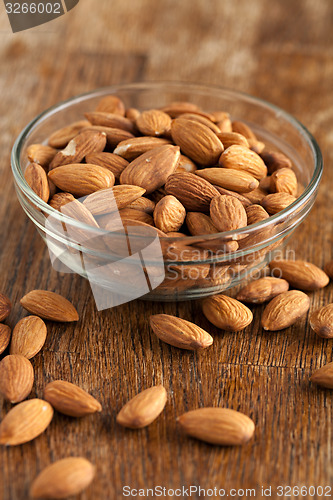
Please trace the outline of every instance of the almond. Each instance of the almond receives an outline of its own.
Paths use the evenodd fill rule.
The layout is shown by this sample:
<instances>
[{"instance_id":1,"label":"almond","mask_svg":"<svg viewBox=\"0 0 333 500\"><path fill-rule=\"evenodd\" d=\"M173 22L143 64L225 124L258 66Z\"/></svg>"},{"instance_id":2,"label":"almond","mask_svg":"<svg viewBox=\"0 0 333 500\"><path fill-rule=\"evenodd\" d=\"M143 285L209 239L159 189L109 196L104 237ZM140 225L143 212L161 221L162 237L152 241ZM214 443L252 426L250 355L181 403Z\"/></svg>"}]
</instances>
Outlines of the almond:
<instances>
[{"instance_id":1,"label":"almond","mask_svg":"<svg viewBox=\"0 0 333 500\"><path fill-rule=\"evenodd\" d=\"M105 112L94 111L92 112L86 112L85 116L90 123L90 124L104 127L120 129L125 130L133 134L135 132L135 128L132 121L125 117L118 114Z\"/></svg>"},{"instance_id":2,"label":"almond","mask_svg":"<svg viewBox=\"0 0 333 500\"><path fill-rule=\"evenodd\" d=\"M324 270L328 276L332 279L333 279L333 260L327 262L324 267Z\"/></svg>"},{"instance_id":3,"label":"almond","mask_svg":"<svg viewBox=\"0 0 333 500\"><path fill-rule=\"evenodd\" d=\"M326 388L333 389L333 362L330 362L314 372L310 378L311 382L313 382L321 386Z\"/></svg>"},{"instance_id":4,"label":"almond","mask_svg":"<svg viewBox=\"0 0 333 500\"><path fill-rule=\"evenodd\" d=\"M3 398L14 404L23 401L30 393L32 389L34 381L34 371L30 362L26 357L19 355L7 355L0 363L0 393Z\"/></svg>"},{"instance_id":5,"label":"almond","mask_svg":"<svg viewBox=\"0 0 333 500\"><path fill-rule=\"evenodd\" d=\"M133 429L137 429L145 427L151 424L162 412L167 402L167 393L165 389L162 385L158 385L145 390L141 392L125 404L117 416L117 423L125 427Z\"/></svg>"},{"instance_id":6,"label":"almond","mask_svg":"<svg viewBox=\"0 0 333 500\"><path fill-rule=\"evenodd\" d=\"M191 350L195 350L208 347L213 343L213 338L204 330L192 323L183 319L165 314L158 314L150 316L150 324L152 329L159 339L173 346L184 349Z\"/></svg>"},{"instance_id":7,"label":"almond","mask_svg":"<svg viewBox=\"0 0 333 500\"><path fill-rule=\"evenodd\" d=\"M226 168L218 168L213 167L195 171L195 174L201 177L211 183L224 188L229 189L238 193L246 193L253 190L258 187L259 183L253 176L246 172L241 170L237 170Z\"/></svg>"},{"instance_id":8,"label":"almond","mask_svg":"<svg viewBox=\"0 0 333 500\"><path fill-rule=\"evenodd\" d=\"M106 143L106 134L103 132L84 129L67 144L66 148L56 154L50 164L50 168L51 170L63 165L73 164L81 162L87 154L95 152L100 152L104 150Z\"/></svg>"},{"instance_id":9,"label":"almond","mask_svg":"<svg viewBox=\"0 0 333 500\"><path fill-rule=\"evenodd\" d=\"M214 132L206 126L196 121L180 118L173 120L171 127L171 133L174 141L181 149L184 154L188 156L194 161L206 166L216 164L223 150L223 145Z\"/></svg>"},{"instance_id":10,"label":"almond","mask_svg":"<svg viewBox=\"0 0 333 500\"><path fill-rule=\"evenodd\" d=\"M272 260L269 265L273 276L281 277L288 281L291 286L295 288L307 291L316 290L325 287L329 282L329 278L324 271L315 265L306 261L298 260L293 261L291 260Z\"/></svg>"},{"instance_id":11,"label":"almond","mask_svg":"<svg viewBox=\"0 0 333 500\"><path fill-rule=\"evenodd\" d=\"M259 186L255 189L247 193L244 193L244 196L253 204L261 204L262 200L268 195L268 191L267 191Z\"/></svg>"},{"instance_id":12,"label":"almond","mask_svg":"<svg viewBox=\"0 0 333 500\"><path fill-rule=\"evenodd\" d=\"M23 444L32 440L44 432L52 420L53 414L52 406L47 402L40 399L31 399L18 404L11 409L4 417L0 425L0 444L11 446Z\"/></svg>"},{"instance_id":13,"label":"almond","mask_svg":"<svg viewBox=\"0 0 333 500\"><path fill-rule=\"evenodd\" d=\"M170 176L167 180L165 187L167 194L170 194L174 196L184 205L187 210L194 211L200 211L209 212L210 203L213 198L218 195L218 191L207 181L191 173L187 173L177 173Z\"/></svg>"},{"instance_id":14,"label":"almond","mask_svg":"<svg viewBox=\"0 0 333 500\"><path fill-rule=\"evenodd\" d=\"M65 165L57 168L49 172L49 177L55 185L64 191L66 191L78 197L82 197L90 194L102 189L113 187L115 180L113 173L105 168L90 164L78 164Z\"/></svg>"},{"instance_id":15,"label":"almond","mask_svg":"<svg viewBox=\"0 0 333 500\"><path fill-rule=\"evenodd\" d=\"M45 342L47 334L47 329L45 324L42 319L36 316L28 316L19 321L14 328L10 348L10 354L17 354L30 359L36 355L42 348Z\"/></svg>"},{"instance_id":16,"label":"almond","mask_svg":"<svg viewBox=\"0 0 333 500\"><path fill-rule=\"evenodd\" d=\"M4 294L0 293L0 321L2 321L6 319L9 315L11 311L12 306L10 301Z\"/></svg>"},{"instance_id":17,"label":"almond","mask_svg":"<svg viewBox=\"0 0 333 500\"><path fill-rule=\"evenodd\" d=\"M181 227L185 219L186 214L186 210L177 198L172 195L167 195L159 201L156 206L154 212L154 220L156 227L157 227L164 232L178 231Z\"/></svg>"},{"instance_id":18,"label":"almond","mask_svg":"<svg viewBox=\"0 0 333 500\"><path fill-rule=\"evenodd\" d=\"M30 162L38 164L45 169L49 167L49 165L57 153L57 150L47 145L41 144L33 144L27 147L27 155Z\"/></svg>"},{"instance_id":19,"label":"almond","mask_svg":"<svg viewBox=\"0 0 333 500\"><path fill-rule=\"evenodd\" d=\"M269 214L266 211L262 206L255 204L254 204L247 206L245 209L247 216L247 224L250 225L260 222L269 218Z\"/></svg>"},{"instance_id":20,"label":"almond","mask_svg":"<svg viewBox=\"0 0 333 500\"><path fill-rule=\"evenodd\" d=\"M242 121L237 121L237 120L232 122L232 128L233 132L236 132L242 135L248 139L254 140L258 140L256 136L252 130L247 124Z\"/></svg>"},{"instance_id":21,"label":"almond","mask_svg":"<svg viewBox=\"0 0 333 500\"><path fill-rule=\"evenodd\" d=\"M31 313L52 321L67 322L78 321L79 317L77 312L73 305L65 298L53 292L42 290L33 290L23 297L20 302L25 309Z\"/></svg>"},{"instance_id":22,"label":"almond","mask_svg":"<svg viewBox=\"0 0 333 500\"><path fill-rule=\"evenodd\" d=\"M236 198L232 196L220 195L214 197L210 205L210 215L213 223L219 231L229 231L241 228L247 226L247 217L246 212L241 202Z\"/></svg>"},{"instance_id":23,"label":"almond","mask_svg":"<svg viewBox=\"0 0 333 500\"><path fill-rule=\"evenodd\" d=\"M276 331L284 329L292 325L309 310L310 300L306 294L298 290L293 290L291 291L287 291L278 295L271 300L266 307L263 313L261 321L262 326L265 330Z\"/></svg>"},{"instance_id":24,"label":"almond","mask_svg":"<svg viewBox=\"0 0 333 500\"><path fill-rule=\"evenodd\" d=\"M264 162L258 154L251 150L247 146L237 145L230 145L222 154L219 159L219 163L222 167L229 168L235 170L239 170L246 171L255 178L259 180L267 175L267 168Z\"/></svg>"},{"instance_id":25,"label":"almond","mask_svg":"<svg viewBox=\"0 0 333 500\"><path fill-rule=\"evenodd\" d=\"M201 113L200 109L196 104L185 101L178 101L170 104L160 109L162 110L173 118L176 118L181 115L185 113Z\"/></svg>"},{"instance_id":26,"label":"almond","mask_svg":"<svg viewBox=\"0 0 333 500\"><path fill-rule=\"evenodd\" d=\"M164 185L167 179L174 171L176 169L180 153L178 147L169 145L166 145L159 148L156 148L143 154L131 162L122 173L120 177L120 184L131 184L139 186L146 189L147 194L151 193L156 189Z\"/></svg>"},{"instance_id":27,"label":"almond","mask_svg":"<svg viewBox=\"0 0 333 500\"><path fill-rule=\"evenodd\" d=\"M165 145L170 145L172 144L169 140L160 138L153 137L147 136L149 137L137 137L130 139L121 141L114 150L114 154L118 155L127 160L132 161L139 156L155 148L158 148Z\"/></svg>"},{"instance_id":28,"label":"almond","mask_svg":"<svg viewBox=\"0 0 333 500\"><path fill-rule=\"evenodd\" d=\"M47 467L36 477L31 486L30 493L30 497L37 499L41 498L48 499L61 499L77 495L87 488L92 481L95 475L95 468L87 459L80 457L69 457L57 461Z\"/></svg>"},{"instance_id":29,"label":"almond","mask_svg":"<svg viewBox=\"0 0 333 500\"><path fill-rule=\"evenodd\" d=\"M285 292L289 290L289 284L286 280L272 277L265 277L260 279L253 281L241 289L238 293L236 297L239 301L257 304L263 303L270 300L281 293Z\"/></svg>"},{"instance_id":30,"label":"almond","mask_svg":"<svg viewBox=\"0 0 333 500\"><path fill-rule=\"evenodd\" d=\"M75 199L69 203L63 204L60 208L60 212L76 220L84 223L88 225L93 227L98 228L98 224L91 213L84 204ZM88 232L83 229L78 228L71 226L71 238L76 234L80 233L84 235L85 239L88 240L91 236ZM64 224L66 228L67 224Z\"/></svg>"},{"instance_id":31,"label":"almond","mask_svg":"<svg viewBox=\"0 0 333 500\"><path fill-rule=\"evenodd\" d=\"M141 210L126 207L119 211L119 214L122 220L129 220L140 221L152 226L154 226L154 221L152 216Z\"/></svg>"},{"instance_id":32,"label":"almond","mask_svg":"<svg viewBox=\"0 0 333 500\"><path fill-rule=\"evenodd\" d=\"M9 344L11 336L11 328L8 326L0 323L0 354L1 354L5 351Z\"/></svg>"},{"instance_id":33,"label":"almond","mask_svg":"<svg viewBox=\"0 0 333 500\"><path fill-rule=\"evenodd\" d=\"M75 200L74 196L72 194L64 192L60 192L62 193L57 193L53 196L49 202L49 205L53 208L59 211L61 207Z\"/></svg>"},{"instance_id":34,"label":"almond","mask_svg":"<svg viewBox=\"0 0 333 500\"><path fill-rule=\"evenodd\" d=\"M254 433L255 427L254 422L248 417L242 413L234 410L223 408L217 408L209 407L190 411L177 418L177 421L185 433L190 436L208 443L225 446L242 445L251 439Z\"/></svg>"},{"instance_id":35,"label":"almond","mask_svg":"<svg viewBox=\"0 0 333 500\"><path fill-rule=\"evenodd\" d=\"M178 165L177 163L176 173L187 172L193 173L197 170L197 166L196 165L191 159L186 156L181 154L179 158Z\"/></svg>"},{"instance_id":36,"label":"almond","mask_svg":"<svg viewBox=\"0 0 333 500\"><path fill-rule=\"evenodd\" d=\"M90 125L89 121L84 120L80 120L72 123L56 131L49 136L48 140L48 144L54 148L61 149L65 148L68 143L83 129ZM53 156L51 159L52 160Z\"/></svg>"},{"instance_id":37,"label":"almond","mask_svg":"<svg viewBox=\"0 0 333 500\"><path fill-rule=\"evenodd\" d=\"M126 118L130 119L131 121L135 122L135 121L138 117L140 115L140 111L138 109L134 108L128 108L127 110L126 108L125 114Z\"/></svg>"},{"instance_id":38,"label":"almond","mask_svg":"<svg viewBox=\"0 0 333 500\"><path fill-rule=\"evenodd\" d=\"M216 185L214 187L218 190L219 194L225 194L223 195L233 196L239 200L245 208L251 205L251 203L249 199L243 195L234 191L229 190Z\"/></svg>"},{"instance_id":39,"label":"almond","mask_svg":"<svg viewBox=\"0 0 333 500\"><path fill-rule=\"evenodd\" d=\"M116 210L120 210L124 208L134 201L140 198L146 191L142 187L124 184L112 187L112 192L111 189L100 190L88 196L83 203L86 208L94 215L100 215L112 212ZM111 191L113 196L110 195Z\"/></svg>"},{"instance_id":40,"label":"almond","mask_svg":"<svg viewBox=\"0 0 333 500\"><path fill-rule=\"evenodd\" d=\"M204 299L202 305L202 309L205 316L208 320L218 328L233 332L241 330L248 326L252 322L253 318L252 312L244 305L236 299L223 295L217 295Z\"/></svg>"},{"instance_id":41,"label":"almond","mask_svg":"<svg viewBox=\"0 0 333 500\"><path fill-rule=\"evenodd\" d=\"M284 192L296 197L297 195L297 186L298 188L297 178L293 170L289 168L282 168L277 170L271 175L270 180L270 191L273 193L277 193Z\"/></svg>"},{"instance_id":42,"label":"almond","mask_svg":"<svg viewBox=\"0 0 333 500\"><path fill-rule=\"evenodd\" d=\"M85 156L86 163L97 165L105 168L111 171L114 175L116 179L119 179L120 175L124 169L128 166L129 162L123 158L117 155L112 153L103 152L101 153L92 153Z\"/></svg>"},{"instance_id":43,"label":"almond","mask_svg":"<svg viewBox=\"0 0 333 500\"><path fill-rule=\"evenodd\" d=\"M265 148L265 143L262 142L257 140L252 139L248 139L248 143L251 150L260 155Z\"/></svg>"},{"instance_id":44,"label":"almond","mask_svg":"<svg viewBox=\"0 0 333 500\"><path fill-rule=\"evenodd\" d=\"M62 380L57 380L47 384L44 390L44 399L50 403L54 409L63 414L74 417L82 417L97 412L101 412L102 408L99 402L92 396L84 390L77 386L69 382Z\"/></svg>"},{"instance_id":45,"label":"almond","mask_svg":"<svg viewBox=\"0 0 333 500\"><path fill-rule=\"evenodd\" d=\"M283 168L292 168L292 162L287 156L280 152L272 151L263 151L260 155L261 157L264 161L267 167L269 175L270 174L271 174L277 170Z\"/></svg>"},{"instance_id":46,"label":"almond","mask_svg":"<svg viewBox=\"0 0 333 500\"><path fill-rule=\"evenodd\" d=\"M280 192L282 193L276 193L270 194L266 196L261 200L261 204L270 215L273 215L283 210L293 203L296 199L295 197L287 193Z\"/></svg>"},{"instance_id":47,"label":"almond","mask_svg":"<svg viewBox=\"0 0 333 500\"><path fill-rule=\"evenodd\" d=\"M185 113L181 115L181 119L186 119L198 122L208 127L209 128L217 135L221 132L220 128L211 120L211 116L209 119L207 116L202 115L204 114L187 113Z\"/></svg>"},{"instance_id":48,"label":"almond","mask_svg":"<svg viewBox=\"0 0 333 500\"><path fill-rule=\"evenodd\" d=\"M170 130L171 124L171 119L169 115L160 110L151 109L153 110L144 111L140 114L136 120L136 125L139 130L143 135L150 136L159 136L163 135Z\"/></svg>"},{"instance_id":49,"label":"almond","mask_svg":"<svg viewBox=\"0 0 333 500\"><path fill-rule=\"evenodd\" d=\"M50 189L47 175L43 167L36 163L30 163L26 169L24 175L27 183L30 187L43 201L47 203L49 199L50 195Z\"/></svg>"},{"instance_id":50,"label":"almond","mask_svg":"<svg viewBox=\"0 0 333 500\"><path fill-rule=\"evenodd\" d=\"M144 197L140 197L133 201L126 207L131 208L138 210L141 210L149 214L153 214L156 205L153 201L149 199Z\"/></svg>"},{"instance_id":51,"label":"almond","mask_svg":"<svg viewBox=\"0 0 333 500\"><path fill-rule=\"evenodd\" d=\"M89 132L100 133L105 134L106 138L107 146L112 149L116 147L120 142L128 140L133 138L134 136L132 133L120 128L116 128L97 125L92 125L83 130ZM104 151L101 148L100 151Z\"/></svg>"},{"instance_id":52,"label":"almond","mask_svg":"<svg viewBox=\"0 0 333 500\"><path fill-rule=\"evenodd\" d=\"M124 116L125 112L125 106L122 100L118 97L113 95L109 95L102 98L99 102L96 108L96 111L100 112L104 112L117 114L123 116Z\"/></svg>"},{"instance_id":53,"label":"almond","mask_svg":"<svg viewBox=\"0 0 333 500\"><path fill-rule=\"evenodd\" d=\"M324 306L320 308L313 312L310 316L310 323L311 327L315 332L319 336L323 338L333 338L333 303Z\"/></svg>"},{"instance_id":54,"label":"almond","mask_svg":"<svg viewBox=\"0 0 333 500\"><path fill-rule=\"evenodd\" d=\"M223 145L225 150L231 146L236 145L238 145L249 148L249 144L246 138L242 135L238 133L234 132L221 132L217 133L217 135L218 139L219 138Z\"/></svg>"},{"instance_id":55,"label":"almond","mask_svg":"<svg viewBox=\"0 0 333 500\"><path fill-rule=\"evenodd\" d=\"M186 224L188 229L191 234L195 236L200 235L211 234L215 234L219 231L214 224L209 216L200 212L188 212L186 216Z\"/></svg>"}]
</instances>

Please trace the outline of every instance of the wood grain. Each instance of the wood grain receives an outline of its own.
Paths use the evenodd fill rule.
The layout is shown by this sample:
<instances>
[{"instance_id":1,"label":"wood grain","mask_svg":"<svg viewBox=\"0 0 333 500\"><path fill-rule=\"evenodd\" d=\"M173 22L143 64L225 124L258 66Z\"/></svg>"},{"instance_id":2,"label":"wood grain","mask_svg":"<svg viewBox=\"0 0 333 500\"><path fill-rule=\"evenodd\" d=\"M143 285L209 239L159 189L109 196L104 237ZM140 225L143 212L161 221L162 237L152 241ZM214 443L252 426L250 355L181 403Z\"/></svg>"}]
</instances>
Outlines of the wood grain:
<instances>
[{"instance_id":1,"label":"wood grain","mask_svg":"<svg viewBox=\"0 0 333 500\"><path fill-rule=\"evenodd\" d=\"M222 332L208 323L202 314L199 302L161 304L138 301L99 313L95 307L89 283L77 276L56 273L51 267L46 247L18 204L9 167L11 146L23 126L43 109L75 94L108 84L144 80L183 80L222 85L254 94L282 107L302 121L316 137L323 151L326 168L317 201L311 213L289 243L299 258L307 259L321 266L332 258L333 180L329 168L333 161L333 112L331 91L333 84L333 58L332 3L327 0L300 3L293 0L249 2L245 0L192 0L155 2L151 0L136 2L83 0L69 14L43 26L12 36L5 14L0 12L0 89L0 144L2 154L0 160L0 290L11 298L14 306L7 323L12 326L26 314L19 305L19 299L33 288L43 288L63 294L77 306L80 316L78 324L64 325L48 322L48 338L42 351L32 360L37 376L33 396L42 397L46 382L60 378L76 383L94 395L103 405L103 413L78 420L56 414L48 430L33 442L13 449L0 448L0 500L19 500L28 498L29 485L38 472L52 461L68 456L83 455L97 465L97 476L90 488L78 498L85 500L119 500L125 484L138 489L160 485L170 488L193 485L209 488L256 488L259 499L262 485L332 485L332 392L314 387L308 381L313 370L332 360L332 344L312 333L306 318L282 332L269 333L261 331L260 320L263 306L254 307L254 322L243 332L236 334ZM220 405L242 411L254 419L257 427L254 439L241 448L219 448L195 441L180 434L175 419L184 411L207 405ZM147 320L149 314L163 313L176 315L195 322L214 336L214 345L201 354L183 352L160 342L150 331ZM160 382L168 391L168 402L164 413L147 429L132 432L116 425L115 416L123 404L136 393ZM333 300L333 288L331 284L324 290L311 294L312 309ZM1 419L11 406L0 401Z\"/></svg>"}]
</instances>

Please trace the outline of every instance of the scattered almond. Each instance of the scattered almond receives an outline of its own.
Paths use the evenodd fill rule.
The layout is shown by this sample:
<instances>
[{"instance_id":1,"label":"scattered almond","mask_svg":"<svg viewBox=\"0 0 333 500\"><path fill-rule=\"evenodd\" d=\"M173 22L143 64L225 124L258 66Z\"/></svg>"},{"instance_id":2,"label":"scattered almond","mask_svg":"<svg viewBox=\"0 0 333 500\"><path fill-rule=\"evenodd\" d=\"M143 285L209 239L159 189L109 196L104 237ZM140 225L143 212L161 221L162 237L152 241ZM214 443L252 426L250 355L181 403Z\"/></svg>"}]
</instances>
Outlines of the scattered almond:
<instances>
[{"instance_id":1,"label":"scattered almond","mask_svg":"<svg viewBox=\"0 0 333 500\"><path fill-rule=\"evenodd\" d=\"M302 260L272 260L269 265L273 276L284 278L292 287L303 290L308 291L316 290L325 287L329 282L329 277L320 268L313 264Z\"/></svg>"},{"instance_id":2,"label":"scattered almond","mask_svg":"<svg viewBox=\"0 0 333 500\"><path fill-rule=\"evenodd\" d=\"M298 290L294 290L290 291L287 291L278 295L271 300L266 307L263 313L261 320L262 327L266 330L275 331L281 330L287 328L292 325L308 311L310 304L310 299L306 294Z\"/></svg>"},{"instance_id":3,"label":"scattered almond","mask_svg":"<svg viewBox=\"0 0 333 500\"><path fill-rule=\"evenodd\" d=\"M257 304L260 304L270 300L274 297L289 290L289 284L286 280L273 277L265 277L260 279L253 281L241 289L238 293L236 297L239 301Z\"/></svg>"},{"instance_id":4,"label":"scattered almond","mask_svg":"<svg viewBox=\"0 0 333 500\"><path fill-rule=\"evenodd\" d=\"M60 380L56 380L46 385L44 392L44 399L50 403L54 409L61 413L74 417L82 417L93 413L102 411L102 408L99 402L87 392L76 385L66 381Z\"/></svg>"},{"instance_id":5,"label":"scattered almond","mask_svg":"<svg viewBox=\"0 0 333 500\"><path fill-rule=\"evenodd\" d=\"M313 312L310 316L310 323L311 327L315 332L319 336L323 338L333 338L333 302L320 308Z\"/></svg>"},{"instance_id":6,"label":"scattered almond","mask_svg":"<svg viewBox=\"0 0 333 500\"><path fill-rule=\"evenodd\" d=\"M28 311L33 314L40 316L41 318L53 321L66 322L78 321L79 317L77 312L73 305L65 298L53 292L42 290L33 290L23 297L20 302L22 306Z\"/></svg>"},{"instance_id":7,"label":"scattered almond","mask_svg":"<svg viewBox=\"0 0 333 500\"><path fill-rule=\"evenodd\" d=\"M311 382L313 382L321 386L329 389L333 389L333 362L330 362L314 372L310 378Z\"/></svg>"},{"instance_id":8,"label":"scattered almond","mask_svg":"<svg viewBox=\"0 0 333 500\"><path fill-rule=\"evenodd\" d=\"M190 350L195 350L208 347L213 343L213 339L207 332L196 325L186 320L165 314L159 314L150 316L150 324L152 329L159 339L175 347Z\"/></svg>"},{"instance_id":9,"label":"scattered almond","mask_svg":"<svg viewBox=\"0 0 333 500\"><path fill-rule=\"evenodd\" d=\"M26 357L19 355L9 355L4 357L0 363L0 396L14 404L23 401L31 392L34 381L34 371L30 362Z\"/></svg>"},{"instance_id":10,"label":"scattered almond","mask_svg":"<svg viewBox=\"0 0 333 500\"><path fill-rule=\"evenodd\" d=\"M14 355L15 354L23 356L30 359L36 355L42 348L45 342L47 334L47 329L43 320L36 316L27 316L19 321L14 328L10 346L10 354Z\"/></svg>"},{"instance_id":11,"label":"scattered almond","mask_svg":"<svg viewBox=\"0 0 333 500\"><path fill-rule=\"evenodd\" d=\"M117 416L117 422L121 425L133 429L137 429L145 427L151 424L162 412L167 402L167 393L165 389L162 385L158 385L145 390L138 394L127 403L123 407Z\"/></svg>"},{"instance_id":12,"label":"scattered almond","mask_svg":"<svg viewBox=\"0 0 333 500\"><path fill-rule=\"evenodd\" d=\"M216 295L204 299L202 303L202 311L207 319L218 328L234 332L242 330L252 322L253 318L253 314L244 304L233 298L223 295Z\"/></svg>"}]
</instances>

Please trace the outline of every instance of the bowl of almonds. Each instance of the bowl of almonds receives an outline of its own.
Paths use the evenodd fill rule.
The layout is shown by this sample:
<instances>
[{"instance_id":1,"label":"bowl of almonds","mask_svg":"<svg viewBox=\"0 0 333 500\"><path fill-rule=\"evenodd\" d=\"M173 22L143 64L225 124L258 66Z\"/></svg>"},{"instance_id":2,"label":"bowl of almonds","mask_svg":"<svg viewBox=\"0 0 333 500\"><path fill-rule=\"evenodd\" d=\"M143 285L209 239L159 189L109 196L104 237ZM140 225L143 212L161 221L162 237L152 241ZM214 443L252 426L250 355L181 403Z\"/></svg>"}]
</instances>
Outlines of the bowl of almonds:
<instances>
[{"instance_id":1,"label":"bowl of almonds","mask_svg":"<svg viewBox=\"0 0 333 500\"><path fill-rule=\"evenodd\" d=\"M161 301L197 298L215 294L246 281L273 259L312 208L322 173L322 159L319 147L309 132L293 117L270 103L232 90L184 83L136 83L105 88L72 98L45 111L28 124L17 139L12 152L12 168L19 202L47 244L53 266L62 271L77 273L89 279L92 286L112 293L131 298L141 297Z\"/></svg>"}]
</instances>

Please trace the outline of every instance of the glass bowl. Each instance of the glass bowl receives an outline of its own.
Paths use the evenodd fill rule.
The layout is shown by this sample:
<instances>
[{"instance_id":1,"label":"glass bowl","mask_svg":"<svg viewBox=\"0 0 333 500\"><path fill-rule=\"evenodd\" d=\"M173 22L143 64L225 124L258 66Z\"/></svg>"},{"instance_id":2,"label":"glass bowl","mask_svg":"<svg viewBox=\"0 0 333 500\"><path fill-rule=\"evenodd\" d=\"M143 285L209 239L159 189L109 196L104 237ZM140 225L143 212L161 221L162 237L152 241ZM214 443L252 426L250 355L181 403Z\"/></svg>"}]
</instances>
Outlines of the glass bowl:
<instances>
[{"instance_id":1,"label":"glass bowl","mask_svg":"<svg viewBox=\"0 0 333 500\"><path fill-rule=\"evenodd\" d=\"M161 82L117 85L96 90L64 101L43 112L29 123L20 134L13 147L11 161L17 195L21 205L47 244L53 266L60 271L79 274L89 279L99 309L108 307L140 297L151 300L167 301L193 299L215 294L249 280L279 252L290 236L308 214L314 203L322 173L322 157L318 145L307 129L288 113L269 103L254 97L228 89L184 83ZM233 120L241 120L250 126L258 138L269 148L283 152L292 160L302 191L297 200L285 209L263 221L237 230L210 235L178 237L161 237L153 253L146 250L156 244L156 233L139 227L131 233L122 229L109 231L75 219L69 214L62 214L41 200L28 185L23 175L28 162L27 149L30 144L47 143L48 136L56 130L74 121L81 120L84 112L94 110L102 97L113 94L120 97L128 108L147 109L162 107L176 101L188 101L197 105L207 112L221 110L229 112ZM130 254L126 254L128 247L124 250L124 238L130 238L131 247Z\"/></svg>"}]
</instances>

